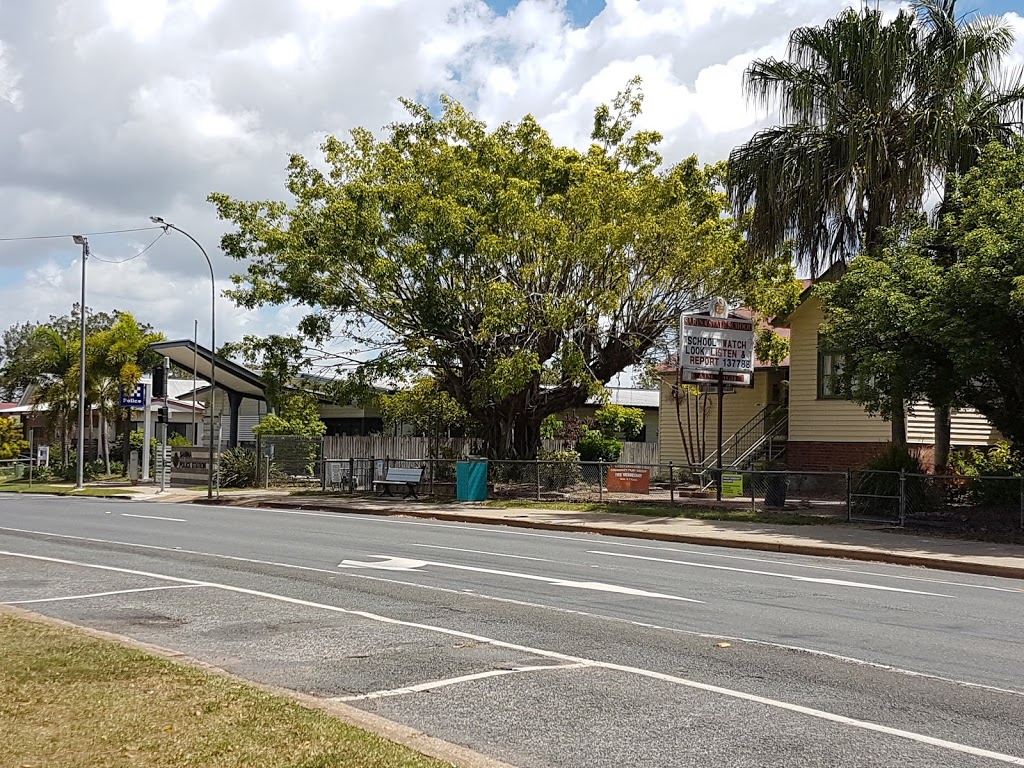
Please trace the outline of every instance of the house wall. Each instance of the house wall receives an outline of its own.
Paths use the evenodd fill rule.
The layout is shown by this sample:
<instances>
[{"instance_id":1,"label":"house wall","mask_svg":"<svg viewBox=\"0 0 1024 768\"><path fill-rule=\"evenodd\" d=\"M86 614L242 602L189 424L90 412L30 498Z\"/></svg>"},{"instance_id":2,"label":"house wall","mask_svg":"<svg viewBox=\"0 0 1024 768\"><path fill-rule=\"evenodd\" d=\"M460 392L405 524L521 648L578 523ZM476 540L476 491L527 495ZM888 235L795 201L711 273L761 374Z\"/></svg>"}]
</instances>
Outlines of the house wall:
<instances>
[{"instance_id":1,"label":"house wall","mask_svg":"<svg viewBox=\"0 0 1024 768\"><path fill-rule=\"evenodd\" d=\"M780 394L780 384L785 378L785 371L781 369L757 369L754 374L752 388L737 388L735 393L724 396L723 415L723 440L734 434ZM661 399L659 411L659 431L660 463L688 464L672 390L676 383L676 375L663 376L661 383ZM708 400L706 428L706 456L715 451L717 438L717 395L712 395ZM687 425L685 403L682 403L683 430ZM691 422L696 423L696 417Z\"/></svg>"},{"instance_id":2,"label":"house wall","mask_svg":"<svg viewBox=\"0 0 1024 768\"><path fill-rule=\"evenodd\" d=\"M789 438L790 446L798 442L841 443L876 443L887 442L891 436L889 424L880 418L869 416L861 406L848 400L830 399L818 399L817 381L818 375L818 330L824 319L821 301L816 297L810 297L790 317L790 411Z\"/></svg>"}]
</instances>

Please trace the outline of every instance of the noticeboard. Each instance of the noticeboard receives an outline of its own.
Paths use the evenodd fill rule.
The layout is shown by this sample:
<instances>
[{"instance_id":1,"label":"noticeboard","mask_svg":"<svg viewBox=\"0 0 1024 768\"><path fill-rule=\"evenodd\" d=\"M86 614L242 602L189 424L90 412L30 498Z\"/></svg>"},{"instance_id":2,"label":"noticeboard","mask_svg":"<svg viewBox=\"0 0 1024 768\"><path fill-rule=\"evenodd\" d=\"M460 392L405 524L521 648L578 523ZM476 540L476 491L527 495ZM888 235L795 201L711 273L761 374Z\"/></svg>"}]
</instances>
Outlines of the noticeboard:
<instances>
[{"instance_id":1,"label":"noticeboard","mask_svg":"<svg viewBox=\"0 0 1024 768\"><path fill-rule=\"evenodd\" d=\"M722 486L722 499L743 497L743 477L741 474L727 473L723 473L721 482Z\"/></svg>"},{"instance_id":2,"label":"noticeboard","mask_svg":"<svg viewBox=\"0 0 1024 768\"><path fill-rule=\"evenodd\" d=\"M754 323L750 319L735 317L719 317L706 313L682 315L680 322L679 343L679 364L683 374L683 381L689 383L708 383L717 382L721 376L724 383L744 387L752 386L752 377L755 365L754 342Z\"/></svg>"},{"instance_id":3,"label":"noticeboard","mask_svg":"<svg viewBox=\"0 0 1024 768\"><path fill-rule=\"evenodd\" d=\"M632 467L610 467L607 472L606 485L608 493L627 493L650 494L650 470Z\"/></svg>"}]
</instances>

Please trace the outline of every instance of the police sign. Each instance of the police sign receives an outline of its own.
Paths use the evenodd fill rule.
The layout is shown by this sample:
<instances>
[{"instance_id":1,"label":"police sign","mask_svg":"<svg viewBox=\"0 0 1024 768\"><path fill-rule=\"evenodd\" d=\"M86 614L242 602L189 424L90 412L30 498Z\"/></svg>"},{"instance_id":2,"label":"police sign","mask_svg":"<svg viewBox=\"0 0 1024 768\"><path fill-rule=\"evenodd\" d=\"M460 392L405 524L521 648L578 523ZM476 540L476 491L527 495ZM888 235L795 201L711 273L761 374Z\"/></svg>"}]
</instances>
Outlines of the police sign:
<instances>
[{"instance_id":1,"label":"police sign","mask_svg":"<svg viewBox=\"0 0 1024 768\"><path fill-rule=\"evenodd\" d=\"M146 385L140 383L131 392L126 392L123 386L120 389L120 406L126 408L144 408L146 400L145 395Z\"/></svg>"}]
</instances>

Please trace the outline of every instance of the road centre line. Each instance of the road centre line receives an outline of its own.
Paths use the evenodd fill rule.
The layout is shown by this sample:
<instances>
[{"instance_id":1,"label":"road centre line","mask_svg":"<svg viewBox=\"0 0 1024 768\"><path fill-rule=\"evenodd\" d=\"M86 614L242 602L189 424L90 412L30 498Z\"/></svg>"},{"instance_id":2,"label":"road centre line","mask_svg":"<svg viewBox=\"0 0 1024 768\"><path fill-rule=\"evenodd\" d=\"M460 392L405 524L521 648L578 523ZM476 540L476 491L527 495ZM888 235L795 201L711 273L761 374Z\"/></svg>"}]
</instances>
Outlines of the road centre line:
<instances>
[{"instance_id":1,"label":"road centre line","mask_svg":"<svg viewBox=\"0 0 1024 768\"><path fill-rule=\"evenodd\" d=\"M163 521L182 522L187 522L187 520L179 518L164 517L152 515L145 515L125 513L121 513L121 516L136 518L159 520Z\"/></svg>"},{"instance_id":2,"label":"road centre line","mask_svg":"<svg viewBox=\"0 0 1024 768\"><path fill-rule=\"evenodd\" d=\"M535 602L491 595L474 591L469 596L491 601L567 614L718 641L723 640L809 654L860 666L865 666L895 673L959 686L1024 697L1024 691L1004 688L917 671L822 650L745 637L683 629ZM61 538L191 555L326 574L335 577L339 576L440 592L464 597L468 594L463 590L365 574L314 567L177 548L51 533L12 528L0 527L0 531L8 531Z\"/></svg>"},{"instance_id":3,"label":"road centre line","mask_svg":"<svg viewBox=\"0 0 1024 768\"><path fill-rule=\"evenodd\" d=\"M229 509L296 515L323 517L343 521L353 516L358 516L360 522L370 522L473 531L477 533L545 538L574 542L585 545L592 545L598 537L602 544L607 546L648 549L656 551L682 553L706 557L746 560L787 567L828 570L884 578L929 582L945 585L1014 593L1022 593L1020 589L948 581L921 577L860 571L846 568L794 562L782 559L755 558L708 551L683 550L670 547L635 544L618 541L612 536L600 535L584 529L574 536L511 530L499 525L481 524L468 525L442 522L432 523L398 517L385 517L369 513L352 512L340 513L328 513L281 509L270 507L246 507ZM229 508L211 504L210 510L224 511ZM819 558L815 556L805 556L820 559L844 560L839 556L828 558ZM911 566L901 565L896 567L915 568ZM713 544L706 549L715 548Z\"/></svg>"},{"instance_id":4,"label":"road centre line","mask_svg":"<svg viewBox=\"0 0 1024 768\"><path fill-rule=\"evenodd\" d=\"M539 671L576 669L591 666L583 663L563 664L519 667L508 669L496 669L445 679L432 681L395 689L377 691L365 694L331 698L332 701L351 702L376 699L429 691L462 683L501 676Z\"/></svg>"},{"instance_id":5,"label":"road centre line","mask_svg":"<svg viewBox=\"0 0 1024 768\"><path fill-rule=\"evenodd\" d=\"M184 585L172 585L156 587L148 587L69 596L13 601L1 603L7 605L22 605L53 602L76 600L121 595L134 593L195 588L199 585L186 584Z\"/></svg>"},{"instance_id":6,"label":"road centre line","mask_svg":"<svg viewBox=\"0 0 1024 768\"><path fill-rule=\"evenodd\" d=\"M426 548L467 553L480 554L513 559L517 559L540 562L544 562L560 564L566 564L566 563L543 558L534 557L469 549L417 543L408 543L407 546Z\"/></svg>"},{"instance_id":7,"label":"road centre line","mask_svg":"<svg viewBox=\"0 0 1024 768\"><path fill-rule=\"evenodd\" d=\"M971 746L795 704L641 668L584 658L549 650L536 648L458 630L388 617L365 611L344 608L262 591L213 582L189 579L156 573L63 559L5 551L0 551L1 555L147 577L178 583L218 588L225 591L363 618L385 624L432 632L569 663L582 664L655 680L803 715L836 724L895 737L955 752L1014 765L1024 766L1024 758Z\"/></svg>"},{"instance_id":8,"label":"road centre line","mask_svg":"<svg viewBox=\"0 0 1024 768\"><path fill-rule=\"evenodd\" d=\"M1009 588L949 581L919 576L912 576L863 571L854 569L805 563L799 563L782 560L706 552L702 550L689 550L670 547L643 545L608 541L611 546L641 549L660 552L712 557L760 563L778 566L819 570L882 578L913 581L1018 594L1024 591L1020 588ZM904 568L915 566L897 566Z\"/></svg>"},{"instance_id":9,"label":"road centre line","mask_svg":"<svg viewBox=\"0 0 1024 768\"><path fill-rule=\"evenodd\" d=\"M693 603L704 604L704 601L602 582L582 581L480 567L443 562L414 560L383 555L376 555L383 561L373 562L345 560L339 564L338 568L361 568L397 571L417 571L426 566L430 566L542 582L553 586L606 592L641 597L672 600Z\"/></svg>"},{"instance_id":10,"label":"road centre line","mask_svg":"<svg viewBox=\"0 0 1024 768\"><path fill-rule=\"evenodd\" d=\"M956 599L955 596L914 590L841 580L800 576L795 575L694 562L647 556L598 551L588 551L588 554L673 564L716 570L742 573L788 579L796 581L883 591Z\"/></svg>"}]
</instances>

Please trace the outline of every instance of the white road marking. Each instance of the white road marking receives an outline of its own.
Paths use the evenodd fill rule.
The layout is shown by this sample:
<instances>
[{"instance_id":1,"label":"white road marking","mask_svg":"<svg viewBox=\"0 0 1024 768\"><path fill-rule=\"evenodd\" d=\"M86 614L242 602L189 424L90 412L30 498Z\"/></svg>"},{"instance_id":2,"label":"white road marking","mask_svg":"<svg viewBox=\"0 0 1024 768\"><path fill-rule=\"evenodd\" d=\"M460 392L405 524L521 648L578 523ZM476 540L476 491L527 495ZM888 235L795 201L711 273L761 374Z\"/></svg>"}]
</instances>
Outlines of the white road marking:
<instances>
[{"instance_id":1,"label":"white road marking","mask_svg":"<svg viewBox=\"0 0 1024 768\"><path fill-rule=\"evenodd\" d=\"M472 566L432 561L424 561L380 555L384 560L376 562L345 560L339 564L338 568L362 568L404 571L419 571L422 567L431 566L543 582L554 586L622 594L639 597L646 597L703 604L704 601L600 582L585 582Z\"/></svg>"},{"instance_id":2,"label":"white road marking","mask_svg":"<svg viewBox=\"0 0 1024 768\"><path fill-rule=\"evenodd\" d=\"M889 579L895 579L939 584L943 585L1021 594L1022 590L1018 588L1010 588L950 581L920 576L912 576L865 571L847 568L806 563L791 562L783 559L774 559L709 552L702 550L691 550L662 546L641 545L614 541L609 541L610 546L641 549L667 553L674 553L761 563L777 566L838 572ZM900 568L914 568L918 566L899 565Z\"/></svg>"},{"instance_id":3,"label":"white road marking","mask_svg":"<svg viewBox=\"0 0 1024 768\"><path fill-rule=\"evenodd\" d=\"M457 684L506 675L532 672L536 671L563 670L583 668L591 665L579 663L577 664L565 664L519 667L510 669L497 669L445 679L432 681L395 689L377 691L365 694L341 697L332 697L332 701L350 702L383 698L428 691Z\"/></svg>"},{"instance_id":4,"label":"white road marking","mask_svg":"<svg viewBox=\"0 0 1024 768\"><path fill-rule=\"evenodd\" d=\"M409 543L408 546L443 550L486 555L507 558L550 563L567 564L563 562L542 558L503 553L492 552L435 545L415 543Z\"/></svg>"},{"instance_id":5,"label":"white road marking","mask_svg":"<svg viewBox=\"0 0 1024 768\"><path fill-rule=\"evenodd\" d=\"M187 520L179 518L174 518L151 515L143 515L139 514L121 513L121 516L136 518L149 519L178 522L187 522Z\"/></svg>"},{"instance_id":6,"label":"white road marking","mask_svg":"<svg viewBox=\"0 0 1024 768\"><path fill-rule=\"evenodd\" d=\"M578 664L625 673L795 713L837 724L899 738L959 753L1024 767L1024 758L971 746L787 702L705 683L642 668L585 658L509 642L458 630L388 617L364 611L344 608L216 582L202 581L149 572L70 560L5 551L0 551L1 555L147 577L178 583L212 587L231 592L347 615L355 616L380 623L437 633L573 664Z\"/></svg>"},{"instance_id":7,"label":"white road marking","mask_svg":"<svg viewBox=\"0 0 1024 768\"><path fill-rule=\"evenodd\" d=\"M956 599L955 596L864 583L833 579L807 577L774 572L754 570L663 558L598 551L587 551L590 554L673 564L709 569L781 578L797 581L856 588Z\"/></svg>"},{"instance_id":8,"label":"white road marking","mask_svg":"<svg viewBox=\"0 0 1024 768\"><path fill-rule=\"evenodd\" d=\"M78 595L48 598L2 602L6 605L22 605L84 599L153 591L158 591L193 588L199 585L185 584L187 585L176 585L130 589Z\"/></svg>"},{"instance_id":9,"label":"white road marking","mask_svg":"<svg viewBox=\"0 0 1024 768\"><path fill-rule=\"evenodd\" d=\"M208 552L143 544L11 528L0 527L0 531L9 531L76 540L195 555L212 558L292 569L411 587L457 595L469 593L478 598L525 607L542 609L562 613L714 640L724 640L758 645L771 648L806 653L860 666L866 666L905 675L971 688L1024 697L1024 691L1004 688L927 673L821 650L757 639L696 631L627 619L619 617L481 593L470 589L456 589L346 571L333 570Z\"/></svg>"}]
</instances>

